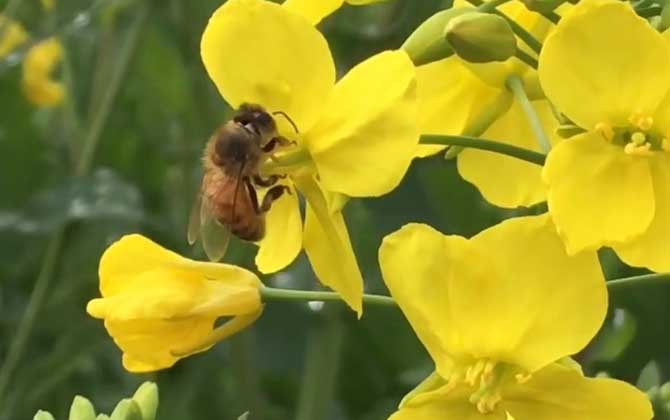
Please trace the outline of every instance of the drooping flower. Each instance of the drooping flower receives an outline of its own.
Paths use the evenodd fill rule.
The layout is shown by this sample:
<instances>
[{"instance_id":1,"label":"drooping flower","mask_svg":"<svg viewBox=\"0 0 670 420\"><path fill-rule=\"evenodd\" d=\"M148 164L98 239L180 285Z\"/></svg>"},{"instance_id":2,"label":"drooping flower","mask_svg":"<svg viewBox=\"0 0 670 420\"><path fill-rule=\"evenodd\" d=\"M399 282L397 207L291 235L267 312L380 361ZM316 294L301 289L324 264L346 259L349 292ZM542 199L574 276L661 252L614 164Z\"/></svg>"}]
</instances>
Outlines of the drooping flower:
<instances>
[{"instance_id":1,"label":"drooping flower","mask_svg":"<svg viewBox=\"0 0 670 420\"><path fill-rule=\"evenodd\" d=\"M587 0L581 2L563 17L556 29L546 40L540 57L539 74L543 90L560 112L586 131L563 142L550 152L542 178L547 185L549 210L570 254L610 245L627 264L645 267L655 271L670 271L670 115L670 38L659 34L626 3L609 0Z\"/></svg>"},{"instance_id":2,"label":"drooping flower","mask_svg":"<svg viewBox=\"0 0 670 420\"><path fill-rule=\"evenodd\" d=\"M281 135L298 143L289 152L277 154L277 162L270 162L266 167L270 172L288 176L286 182L292 191L299 190L306 199L306 220L303 228L296 194L286 194L276 201L267 215L267 231L256 259L259 270L265 273L275 272L289 265L303 247L319 280L339 293L352 308L361 314L362 280L341 211L344 196L356 197L377 196L387 193L397 186L409 166L418 141L416 118L414 67L403 51L387 51L374 56L353 68L335 84L335 66L326 40L305 17L285 7L263 0L230 0L214 13L202 36L201 55L208 73L225 100L235 109L242 103L258 104L270 112L283 111L297 124L298 133L282 118L277 118Z\"/></svg>"},{"instance_id":3,"label":"drooping flower","mask_svg":"<svg viewBox=\"0 0 670 420\"><path fill-rule=\"evenodd\" d=\"M560 418L567 420L649 420L653 415L646 396L629 385L616 380L585 378L579 370L565 365L564 358L582 350L600 328L607 312L607 294L604 280L595 252L586 252L569 257L548 215L507 220L469 239L457 236L446 236L426 225L410 224L385 238L378 254L384 279L391 293L435 363L436 372L404 399L399 409L391 418L395 420L503 420L513 418L519 420L547 420Z\"/></svg>"},{"instance_id":4,"label":"drooping flower","mask_svg":"<svg viewBox=\"0 0 670 420\"><path fill-rule=\"evenodd\" d=\"M23 61L22 84L24 93L30 102L38 106L51 107L60 105L65 97L64 88L61 82L52 79L52 73L62 59L63 51L61 43L55 38L50 38L34 45L27 53Z\"/></svg>"},{"instance_id":5,"label":"drooping flower","mask_svg":"<svg viewBox=\"0 0 670 420\"><path fill-rule=\"evenodd\" d=\"M337 10L345 3L352 5L364 5L379 2L385 0L321 0L317 1L311 0L286 0L283 4L283 6L294 12L301 14L306 18L314 25L318 24L323 19Z\"/></svg>"},{"instance_id":6,"label":"drooping flower","mask_svg":"<svg viewBox=\"0 0 670 420\"><path fill-rule=\"evenodd\" d=\"M141 235L135 234L125 236L110 246L102 256L99 269L101 298L91 300L87 306L87 312L95 318L104 319L105 328L123 352L122 362L126 369L133 372L144 372L168 368L182 358L195 353L205 351L218 342L250 325L260 316L262 309L260 294L260 280L252 273L239 267L225 264L193 261L167 250ZM215 328L216 320L223 317L233 317L222 325Z\"/></svg>"},{"instance_id":7,"label":"drooping flower","mask_svg":"<svg viewBox=\"0 0 670 420\"><path fill-rule=\"evenodd\" d=\"M513 101L512 93L505 87L508 76L516 75L523 79L527 88L532 91L534 81L537 77L536 71L515 57L505 61L479 64L468 63L455 55L445 59L419 66L417 72L420 130L422 134L455 135L474 135L465 131L478 123L483 114L499 109L500 116L493 124L481 133L482 137L537 151L541 151L521 107ZM502 207L530 206L546 199L545 189L541 180L541 168L533 164L491 152L465 148L459 155L457 163L459 172L463 178L476 186L487 201ZM512 1L500 7L503 12L539 39L543 39L550 27L550 23L537 13L528 11L520 1ZM534 100L533 104L553 144L559 140L553 134L557 123L546 100ZM420 145L418 155L422 157L442 151L444 146ZM526 48L521 41L516 41L530 56L535 56L534 52ZM457 1L454 7L461 8L472 7Z\"/></svg>"}]
</instances>

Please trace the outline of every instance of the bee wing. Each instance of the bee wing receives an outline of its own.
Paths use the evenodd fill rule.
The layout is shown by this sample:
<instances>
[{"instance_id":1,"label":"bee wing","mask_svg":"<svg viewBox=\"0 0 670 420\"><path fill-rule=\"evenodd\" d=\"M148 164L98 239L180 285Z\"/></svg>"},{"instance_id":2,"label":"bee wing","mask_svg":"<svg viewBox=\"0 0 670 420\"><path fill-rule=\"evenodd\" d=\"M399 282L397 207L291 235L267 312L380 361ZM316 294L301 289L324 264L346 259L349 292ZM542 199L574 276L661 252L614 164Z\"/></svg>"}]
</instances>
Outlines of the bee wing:
<instances>
[{"instance_id":1,"label":"bee wing","mask_svg":"<svg viewBox=\"0 0 670 420\"><path fill-rule=\"evenodd\" d=\"M225 225L218 222L213 216L213 212L207 199L201 199L201 203L199 215L200 223L200 234L202 241L203 247L210 261L218 261L222 259L226 252L232 234L229 228Z\"/></svg>"},{"instance_id":2,"label":"bee wing","mask_svg":"<svg viewBox=\"0 0 670 420\"><path fill-rule=\"evenodd\" d=\"M190 211L188 227L187 236L188 244L193 245L198 239L201 226L201 218L202 194L198 193Z\"/></svg>"}]
</instances>

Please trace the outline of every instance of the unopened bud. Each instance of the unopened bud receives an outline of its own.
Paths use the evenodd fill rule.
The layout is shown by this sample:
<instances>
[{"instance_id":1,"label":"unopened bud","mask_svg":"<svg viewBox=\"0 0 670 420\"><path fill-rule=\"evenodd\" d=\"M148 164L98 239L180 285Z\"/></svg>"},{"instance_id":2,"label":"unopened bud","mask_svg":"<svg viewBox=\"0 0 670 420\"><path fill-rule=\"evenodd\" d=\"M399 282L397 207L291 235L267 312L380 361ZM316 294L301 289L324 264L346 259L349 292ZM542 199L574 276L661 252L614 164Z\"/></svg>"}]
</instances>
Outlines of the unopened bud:
<instances>
[{"instance_id":1,"label":"unopened bud","mask_svg":"<svg viewBox=\"0 0 670 420\"><path fill-rule=\"evenodd\" d=\"M516 54L516 39L512 29L503 17L493 14L474 12L451 19L447 25L445 35L448 42L459 57L466 61L473 63L483 63L495 61L504 61Z\"/></svg>"},{"instance_id":2,"label":"unopened bud","mask_svg":"<svg viewBox=\"0 0 670 420\"><path fill-rule=\"evenodd\" d=\"M111 415L111 420L142 420L142 414L137 403L131 399L122 399L117 405L113 411Z\"/></svg>"},{"instance_id":3,"label":"unopened bud","mask_svg":"<svg viewBox=\"0 0 670 420\"><path fill-rule=\"evenodd\" d=\"M72 403L70 408L68 420L95 420L96 416L95 410L93 404L87 399L81 396L77 395L74 399Z\"/></svg>"},{"instance_id":4,"label":"unopened bud","mask_svg":"<svg viewBox=\"0 0 670 420\"><path fill-rule=\"evenodd\" d=\"M407 39L402 46L413 62L417 66L440 60L449 57L454 53L451 47L445 39L444 34L447 24L454 18L469 13L473 13L474 9L468 8L453 8L441 11L435 14L422 23Z\"/></svg>"},{"instance_id":5,"label":"unopened bud","mask_svg":"<svg viewBox=\"0 0 670 420\"><path fill-rule=\"evenodd\" d=\"M144 382L136 391L132 398L137 403L142 415L142 420L155 420L159 399L158 388L156 384L152 382Z\"/></svg>"}]
</instances>

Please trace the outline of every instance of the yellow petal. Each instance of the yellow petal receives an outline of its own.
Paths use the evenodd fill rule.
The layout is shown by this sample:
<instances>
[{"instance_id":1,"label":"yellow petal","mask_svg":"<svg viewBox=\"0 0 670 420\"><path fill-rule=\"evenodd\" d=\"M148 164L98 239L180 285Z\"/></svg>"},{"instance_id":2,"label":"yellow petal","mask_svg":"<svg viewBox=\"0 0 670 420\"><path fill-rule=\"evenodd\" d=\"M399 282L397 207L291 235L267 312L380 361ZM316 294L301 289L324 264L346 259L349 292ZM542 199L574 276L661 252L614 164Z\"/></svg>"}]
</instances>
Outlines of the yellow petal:
<instances>
[{"instance_id":1,"label":"yellow petal","mask_svg":"<svg viewBox=\"0 0 670 420\"><path fill-rule=\"evenodd\" d=\"M265 236L259 244L260 248L254 260L259 271L265 274L277 272L291 264L297 256L302 248L302 223L297 194L294 188L291 188L292 194L286 193L272 204L270 211L266 215L266 231Z\"/></svg>"},{"instance_id":2,"label":"yellow petal","mask_svg":"<svg viewBox=\"0 0 670 420\"><path fill-rule=\"evenodd\" d=\"M529 206L546 200L545 186L542 181L541 174L542 167L517 159L495 153L466 148L458 156L458 170L462 177L476 186L487 201L497 206L511 208L519 206ZM515 102L510 110L500 118L484 133L483 137L510 144L524 148L541 152L540 148L530 127L526 117L520 106ZM536 101L534 105L547 134L553 133L558 124L551 111L549 103L545 101ZM555 136L551 136L554 144L558 141Z\"/></svg>"},{"instance_id":3,"label":"yellow petal","mask_svg":"<svg viewBox=\"0 0 670 420\"><path fill-rule=\"evenodd\" d=\"M380 264L386 284L436 363L438 373L447 377L450 358L467 363L473 359L487 358L512 364L531 372L557 359L581 350L596 333L606 314L607 298L604 282L595 253L570 258L566 256L561 242L545 216L513 219L486 230L469 241L459 236L446 236L425 225L410 224L385 238L380 251ZM568 313L566 307L581 308Z\"/></svg>"},{"instance_id":4,"label":"yellow petal","mask_svg":"<svg viewBox=\"0 0 670 420\"><path fill-rule=\"evenodd\" d=\"M376 55L353 68L336 86L330 101L326 103L322 119L305 136L305 142L316 165L321 182L325 189L351 196L377 196L387 193L398 185L410 164L418 144L419 134L416 122L417 115L414 65L404 51L388 51Z\"/></svg>"},{"instance_id":5,"label":"yellow petal","mask_svg":"<svg viewBox=\"0 0 670 420\"><path fill-rule=\"evenodd\" d=\"M21 24L5 17L5 16L0 15L0 27L3 31L0 37L0 59L1 59L12 53L17 47L27 41L28 35Z\"/></svg>"},{"instance_id":6,"label":"yellow petal","mask_svg":"<svg viewBox=\"0 0 670 420\"><path fill-rule=\"evenodd\" d=\"M479 341L478 348L489 348L495 357L522 367L530 372L561 358L579 352L589 343L601 326L607 311L607 292L596 252L583 252L571 258L567 255L563 244L547 215L510 219L473 237L470 243L500 271L500 278L467 283L467 294L463 293L453 304L452 310L467 313L476 300L478 309L471 318L469 325L472 330L480 330L479 336L473 335Z\"/></svg>"},{"instance_id":7,"label":"yellow petal","mask_svg":"<svg viewBox=\"0 0 670 420\"><path fill-rule=\"evenodd\" d=\"M105 322L105 326L108 332L113 338L116 345L124 352L123 361L124 367L130 372L142 372L153 371L171 367L180 357L174 355L170 350L192 343L200 342L210 335L214 324L214 318L196 318L190 319L168 321L156 320L139 320L120 322Z\"/></svg>"},{"instance_id":8,"label":"yellow petal","mask_svg":"<svg viewBox=\"0 0 670 420\"><path fill-rule=\"evenodd\" d=\"M651 405L645 394L626 382L605 378L586 378L575 371L557 364L553 364L535 374L529 382L505 390L501 404L516 420L556 420L577 419L600 420L650 420L653 415Z\"/></svg>"},{"instance_id":9,"label":"yellow petal","mask_svg":"<svg viewBox=\"0 0 670 420\"><path fill-rule=\"evenodd\" d=\"M324 18L328 16L341 7L345 0L321 0L317 1L311 0L286 0L282 5L293 12L304 16L312 25L316 25Z\"/></svg>"},{"instance_id":10,"label":"yellow petal","mask_svg":"<svg viewBox=\"0 0 670 420\"><path fill-rule=\"evenodd\" d=\"M212 15L202 37L201 46L201 55L208 73L225 100L234 108L245 102L262 105L269 111L282 111L288 114L302 132L307 131L321 114L323 100L328 98L334 85L335 71L333 60L326 40L305 18L269 1L257 0L232 0L227 2Z\"/></svg>"},{"instance_id":11,"label":"yellow petal","mask_svg":"<svg viewBox=\"0 0 670 420\"><path fill-rule=\"evenodd\" d=\"M657 156L652 165L652 174L656 207L653 220L645 232L640 236L625 244L613 246L615 250L623 261L630 265L644 267L657 272L670 272L670 158L666 156Z\"/></svg>"},{"instance_id":12,"label":"yellow petal","mask_svg":"<svg viewBox=\"0 0 670 420\"><path fill-rule=\"evenodd\" d=\"M654 214L654 194L649 164L646 158L626 154L621 147L608 143L597 133L584 133L558 144L550 153L543 171L543 178L548 187L548 200L549 210L558 229L565 242L569 254L573 254L585 249L595 250L602 246L628 242L645 231L651 222Z\"/></svg>"},{"instance_id":13,"label":"yellow petal","mask_svg":"<svg viewBox=\"0 0 670 420\"><path fill-rule=\"evenodd\" d=\"M390 416L388 420L506 420L505 414L501 412L495 412L487 414L483 414L478 411L475 405L469 403L467 395L459 395L460 398L436 399L421 405L415 406L404 406Z\"/></svg>"},{"instance_id":14,"label":"yellow petal","mask_svg":"<svg viewBox=\"0 0 670 420\"><path fill-rule=\"evenodd\" d=\"M359 318L362 314L363 281L351 243L343 216L340 212L329 212L326 199L315 180L310 177L304 177L296 181L296 185L307 199L303 244L306 253L310 261L312 268L320 282L339 293L344 301L357 313Z\"/></svg>"},{"instance_id":15,"label":"yellow petal","mask_svg":"<svg viewBox=\"0 0 670 420\"><path fill-rule=\"evenodd\" d=\"M63 49L61 43L55 38L51 38L37 44L30 49L24 58L22 72L22 87L25 95L30 102L38 106L51 107L59 105L63 101L65 94L64 88L61 83L51 79L52 73L61 60L63 53Z\"/></svg>"},{"instance_id":16,"label":"yellow petal","mask_svg":"<svg viewBox=\"0 0 670 420\"><path fill-rule=\"evenodd\" d=\"M628 118L634 113L652 115L670 87L670 51L661 34L654 30L645 19L638 17L628 3L611 0L598 2L582 1L577 5L561 20L556 29L545 40L539 62L540 81L547 96L562 113L582 127L589 129L601 122L616 126L628 125Z\"/></svg>"},{"instance_id":17,"label":"yellow petal","mask_svg":"<svg viewBox=\"0 0 670 420\"><path fill-rule=\"evenodd\" d=\"M500 91L485 84L469 72L457 57L450 58L431 63L417 68L417 82L419 130L424 134L460 135L468 124L475 118L496 98ZM445 146L419 145L418 157L423 157L439 152Z\"/></svg>"},{"instance_id":18,"label":"yellow petal","mask_svg":"<svg viewBox=\"0 0 670 420\"><path fill-rule=\"evenodd\" d=\"M497 279L497 274L492 266L484 263L484 257L477 254L466 239L456 236L446 236L426 225L420 224L408 224L399 230L385 237L379 251L379 261L384 280L392 297L396 300L414 330L435 363L437 372L444 377L448 377L452 365L452 358L458 359L466 356L462 344L464 334L468 334L469 319L460 319L452 310L452 304L455 298L451 290L461 282L470 284L480 278ZM471 307L471 312L477 310Z\"/></svg>"}]
</instances>

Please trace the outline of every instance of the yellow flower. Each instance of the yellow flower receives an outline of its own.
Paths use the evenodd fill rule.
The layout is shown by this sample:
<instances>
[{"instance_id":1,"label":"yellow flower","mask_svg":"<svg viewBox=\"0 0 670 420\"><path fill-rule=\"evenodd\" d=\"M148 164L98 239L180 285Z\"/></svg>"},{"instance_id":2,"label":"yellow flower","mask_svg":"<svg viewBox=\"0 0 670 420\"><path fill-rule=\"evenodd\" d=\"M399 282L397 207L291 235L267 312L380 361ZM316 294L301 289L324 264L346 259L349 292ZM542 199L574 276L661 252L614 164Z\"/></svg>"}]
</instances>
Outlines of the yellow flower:
<instances>
[{"instance_id":1,"label":"yellow flower","mask_svg":"<svg viewBox=\"0 0 670 420\"><path fill-rule=\"evenodd\" d=\"M20 23L14 21L9 19L4 16L0 15L0 59L4 58L10 54L19 46L28 40L28 35Z\"/></svg>"},{"instance_id":2,"label":"yellow flower","mask_svg":"<svg viewBox=\"0 0 670 420\"><path fill-rule=\"evenodd\" d=\"M515 57L500 63L475 64L466 62L455 56L418 67L417 74L420 130L422 134L461 135L467 127L472 126L484 112L490 112L492 108L500 108L502 115L481 136L536 151L541 151L530 128L527 118L506 87L505 82L509 76L515 74L525 79L529 87L537 73ZM476 186L487 201L502 207L530 206L546 199L545 189L541 179L541 169L536 165L494 153L472 149L465 149L459 154L457 163L459 172L463 178ZM551 26L541 15L528 11L520 1L513 1L502 6L501 10L541 40ZM548 134L552 134L558 125L546 100L536 100L533 104ZM422 157L442 151L445 147L420 145L418 155ZM470 7L458 1L455 7ZM552 136L551 143L559 141L557 137ZM535 56L532 51L525 49L528 54ZM516 41L519 46L526 46L520 41Z\"/></svg>"},{"instance_id":3,"label":"yellow flower","mask_svg":"<svg viewBox=\"0 0 670 420\"><path fill-rule=\"evenodd\" d=\"M61 82L58 82L51 79L52 73L54 69L62 59L63 51L61 43L55 38L51 38L38 43L27 52L23 62L23 69L22 84L24 93L30 102L38 106L51 107L57 106L62 103L64 96L64 88Z\"/></svg>"},{"instance_id":4,"label":"yellow flower","mask_svg":"<svg viewBox=\"0 0 670 420\"><path fill-rule=\"evenodd\" d=\"M627 264L646 267L655 271L670 271L670 125L670 37L659 34L626 3L612 0L584 0L569 11L546 41L540 57L539 74L542 86L547 96L561 112L587 131L561 143L550 152L542 176L548 187L549 210L570 254L610 245Z\"/></svg>"},{"instance_id":5,"label":"yellow flower","mask_svg":"<svg viewBox=\"0 0 670 420\"><path fill-rule=\"evenodd\" d=\"M87 312L95 318L104 319L105 328L123 352L123 366L131 372L144 372L168 368L181 358L208 349L217 342L239 331L254 322L261 315L260 281L254 274L239 267L224 264L193 261L163 248L141 235L134 234L123 237L108 248L101 258L99 269L101 298L91 300L87 306ZM233 317L221 326L214 328L216 320L222 317Z\"/></svg>"},{"instance_id":6,"label":"yellow flower","mask_svg":"<svg viewBox=\"0 0 670 420\"><path fill-rule=\"evenodd\" d=\"M316 25L323 19L331 14L341 7L345 2L351 5L364 5L385 0L286 0L283 4L283 6L294 12L299 13L309 20L311 24Z\"/></svg>"},{"instance_id":7,"label":"yellow flower","mask_svg":"<svg viewBox=\"0 0 670 420\"><path fill-rule=\"evenodd\" d=\"M446 236L426 225L410 224L385 238L379 252L380 265L387 286L436 365L436 372L404 399L392 420L503 420L507 418L541 420L557 419L572 420L646 420L652 417L651 406L645 395L626 383L610 379L587 379L576 369L564 366L562 359L583 349L600 328L607 312L607 291L595 252L568 257L548 215L507 220L469 239L457 236Z\"/></svg>"},{"instance_id":8,"label":"yellow flower","mask_svg":"<svg viewBox=\"0 0 670 420\"><path fill-rule=\"evenodd\" d=\"M291 263L303 247L319 280L341 294L344 300L360 315L362 311L362 278L351 246L343 217L340 211L346 196L353 197L379 196L390 191L399 184L410 163L418 142L416 115L414 68L408 56L403 51L388 51L376 55L356 66L335 84L335 65L326 40L304 17L276 4L261 0L229 0L215 12L204 32L201 45L202 59L211 78L226 101L235 109L243 102L259 104L269 111L283 111L297 124L299 135L283 118L277 117L281 135L295 141L297 145L278 155L279 164L272 162L268 166L274 173L288 175L287 183L291 189L297 188L306 198L306 219L303 231L297 194L286 194L274 203L267 217L268 230L255 260L259 270L265 273L278 271Z\"/></svg>"}]
</instances>

